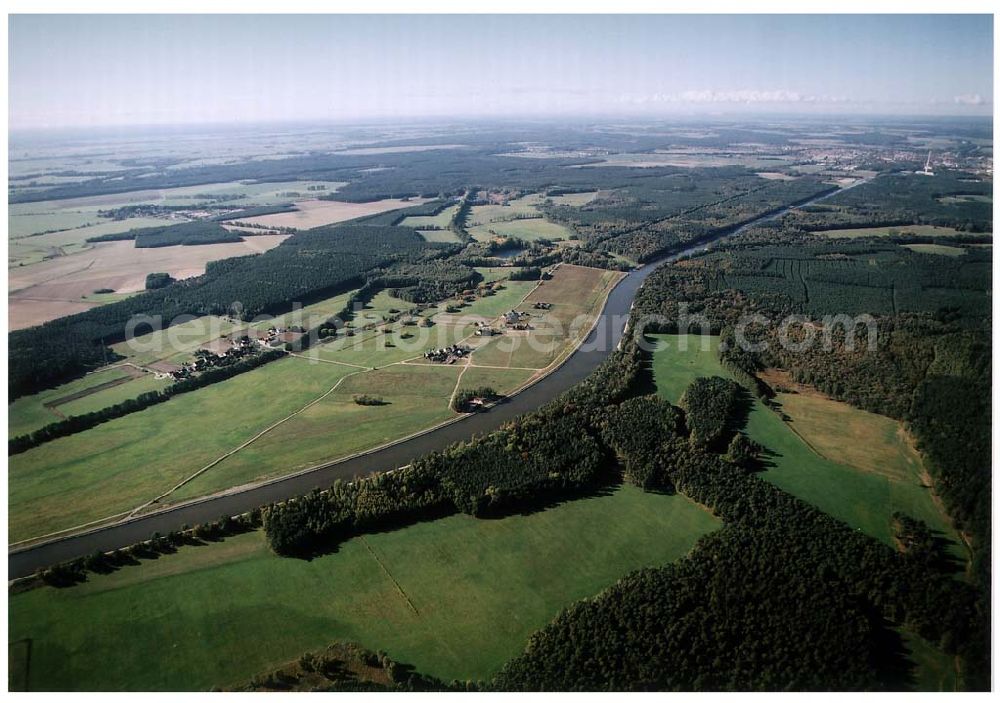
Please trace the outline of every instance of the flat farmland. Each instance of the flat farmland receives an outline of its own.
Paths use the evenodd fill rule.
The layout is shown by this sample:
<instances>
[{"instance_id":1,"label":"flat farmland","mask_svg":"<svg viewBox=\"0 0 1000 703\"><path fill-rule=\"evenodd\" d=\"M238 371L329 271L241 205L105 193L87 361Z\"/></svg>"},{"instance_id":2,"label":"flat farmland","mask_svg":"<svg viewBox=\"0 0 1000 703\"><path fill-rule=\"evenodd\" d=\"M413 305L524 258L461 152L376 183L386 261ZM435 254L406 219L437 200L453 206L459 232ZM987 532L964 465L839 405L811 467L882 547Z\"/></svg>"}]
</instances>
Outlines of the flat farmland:
<instances>
[{"instance_id":1,"label":"flat farmland","mask_svg":"<svg viewBox=\"0 0 1000 703\"><path fill-rule=\"evenodd\" d=\"M280 244L289 235L267 235L247 238L244 242L137 249L132 241L100 242L89 249L24 267L15 267L9 271L8 309L11 329L21 329L98 305L82 299L98 290L106 287L118 293L144 291L146 274L154 272L166 272L179 279L200 275L208 262L238 256L260 253Z\"/></svg>"},{"instance_id":2,"label":"flat farmland","mask_svg":"<svg viewBox=\"0 0 1000 703\"><path fill-rule=\"evenodd\" d=\"M276 361L255 370L118 419L106 422L85 432L57 439L9 458L9 525L11 541L20 541L131 510L160 495L197 470L318 397L353 369L333 364L311 364L290 357Z\"/></svg>"},{"instance_id":3,"label":"flat farmland","mask_svg":"<svg viewBox=\"0 0 1000 703\"><path fill-rule=\"evenodd\" d=\"M598 191L591 192L571 193L559 195L547 196L547 199L552 201L553 205L561 205L579 207L590 203L599 195Z\"/></svg>"},{"instance_id":4,"label":"flat farmland","mask_svg":"<svg viewBox=\"0 0 1000 703\"><path fill-rule=\"evenodd\" d=\"M503 221L516 216L533 216L539 214L537 207L542 201L542 197L537 194L532 194L511 200L505 205L494 204L486 205L472 205L466 224L470 227Z\"/></svg>"},{"instance_id":5,"label":"flat farmland","mask_svg":"<svg viewBox=\"0 0 1000 703\"><path fill-rule=\"evenodd\" d=\"M418 230L418 232L427 242L450 243L461 243L461 241L457 235L450 230Z\"/></svg>"},{"instance_id":6,"label":"flat farmland","mask_svg":"<svg viewBox=\"0 0 1000 703\"><path fill-rule=\"evenodd\" d=\"M431 226L447 228L458 209L458 204L445 208L436 215L426 216L410 216L403 219L399 224L402 226L412 227L419 230Z\"/></svg>"},{"instance_id":7,"label":"flat farmland","mask_svg":"<svg viewBox=\"0 0 1000 703\"><path fill-rule=\"evenodd\" d=\"M608 495L571 501L540 512L484 521L460 515L346 541L335 553L307 561L273 556L259 531L193 547L65 589L40 588L10 597L10 640L32 640L31 670L11 673L28 677L27 690L197 690L235 686L277 665L340 640L353 640L445 680L485 679L523 649L531 633L550 621L563 607L603 590L634 569L670 563L687 553L698 538L718 528L718 520L683 497L646 493L626 485Z\"/></svg>"},{"instance_id":8,"label":"flat farmland","mask_svg":"<svg viewBox=\"0 0 1000 703\"><path fill-rule=\"evenodd\" d=\"M180 358L187 359L199 347L208 342L236 330L239 326L226 318L215 316L200 316L173 325L164 329L146 332L124 342L112 345L111 349L132 364L144 366L163 360ZM141 332L149 328L139 327L135 332Z\"/></svg>"},{"instance_id":9,"label":"flat farmland","mask_svg":"<svg viewBox=\"0 0 1000 703\"><path fill-rule=\"evenodd\" d=\"M303 355L284 359L148 409L48 443L10 458L11 536L17 542L136 509L211 463L211 468L160 501L167 503L274 476L384 444L455 416L448 403L466 374L475 385L491 384L501 391L513 390L534 374L532 370L476 369L476 365L542 368L571 347L576 339L565 334L543 358L509 357L501 363L488 364L489 347L475 351L470 362L437 366L421 359L422 350L450 343L473 337L473 316L489 320L514 307L530 309L535 282L505 282L506 288L493 296L479 298L455 316L430 307L421 314L433 318L431 328L384 321L394 310L404 313L411 306L383 291L352 317L356 335L318 344ZM156 362L177 363L189 358L194 349L238 328L223 318L204 317L139 337L135 344L115 346L132 364L155 367ZM533 295L556 302L545 314L555 317L597 314L608 288L620 273L563 265ZM314 304L326 312L339 311L348 294ZM381 396L383 405L358 405L355 395ZM96 397L74 400L84 408L100 402ZM191 428L198 428L198 442L190 441ZM126 391L112 388L107 401Z\"/></svg>"},{"instance_id":10,"label":"flat farmland","mask_svg":"<svg viewBox=\"0 0 1000 703\"><path fill-rule=\"evenodd\" d=\"M771 464L761 477L840 520L892 546L892 513L899 510L924 521L950 541L952 554L964 560L965 554L953 529L922 480L920 469L911 449L901 439L899 422L879 416L874 424L870 414L842 404L828 405L818 412L814 402L795 399L787 410L792 423L784 423L778 414L754 400L745 431L774 454L767 458ZM732 377L719 363L717 350L718 338L689 335L651 335L657 342L652 368L658 392L672 403L677 403L685 388L697 377L714 375ZM847 428L864 428L862 436L851 439L852 446L837 447L837 437L845 437L851 431ZM823 456L802 437L809 437L830 452L831 457ZM871 458L860 458L865 450L870 450ZM703 339L708 342L707 350L701 345ZM807 412L802 407L808 402L810 406Z\"/></svg>"},{"instance_id":11,"label":"flat farmland","mask_svg":"<svg viewBox=\"0 0 1000 703\"><path fill-rule=\"evenodd\" d=\"M493 388L498 394L507 395L523 386L538 375L537 371L518 369L500 369L471 366L465 370L459 385L459 390L471 390L485 386Z\"/></svg>"},{"instance_id":12,"label":"flat farmland","mask_svg":"<svg viewBox=\"0 0 1000 703\"><path fill-rule=\"evenodd\" d=\"M964 248L945 245L931 244L905 244L904 247L916 252L922 253L955 257L964 255L968 252Z\"/></svg>"},{"instance_id":13,"label":"flat farmland","mask_svg":"<svg viewBox=\"0 0 1000 703\"><path fill-rule=\"evenodd\" d=\"M552 278L535 287L514 309L528 314L527 322L532 329L526 331L506 330L503 335L482 340L471 358L472 365L491 366L506 368L539 369L546 368L571 349L578 340L582 339L596 318L610 289L623 275L619 272L563 264L554 270ZM547 310L534 309L535 302L546 302L552 306Z\"/></svg>"},{"instance_id":14,"label":"flat farmland","mask_svg":"<svg viewBox=\"0 0 1000 703\"><path fill-rule=\"evenodd\" d=\"M505 237L513 237L529 241L534 241L539 239L560 240L567 239L573 235L573 231L564 225L546 220L542 218L534 218L530 219L518 219L507 221L500 221L475 226L468 229L469 233L478 241L489 241L496 236Z\"/></svg>"},{"instance_id":15,"label":"flat farmland","mask_svg":"<svg viewBox=\"0 0 1000 703\"><path fill-rule=\"evenodd\" d=\"M262 227L292 227L298 229L309 229L362 217L429 202L425 199L413 199L407 201L392 199L361 203L330 201L313 199L294 202L295 211L279 213L251 218L238 218L242 222L247 222Z\"/></svg>"},{"instance_id":16,"label":"flat farmland","mask_svg":"<svg viewBox=\"0 0 1000 703\"><path fill-rule=\"evenodd\" d=\"M292 359L302 366L324 366L341 370L343 381L334 392L282 424L250 445L225 459L212 469L177 491L170 500L181 500L284 474L329 460L373 448L437 424L455 416L448 403L458 381L461 367L456 365L392 365L371 372L325 364L311 364L305 359ZM383 405L372 406L356 404L354 397L361 394L382 398Z\"/></svg>"},{"instance_id":17,"label":"flat farmland","mask_svg":"<svg viewBox=\"0 0 1000 703\"><path fill-rule=\"evenodd\" d=\"M952 228L927 225L901 225L893 227L875 227L838 229L813 232L815 234L833 238L848 238L873 237L895 235L938 236L968 236L970 233L960 231Z\"/></svg>"},{"instance_id":18,"label":"flat farmland","mask_svg":"<svg viewBox=\"0 0 1000 703\"><path fill-rule=\"evenodd\" d=\"M117 367L93 372L82 377L32 395L19 398L8 404L8 433L13 437L31 432L60 419L58 415L45 406L63 398L85 392L99 386L128 379L132 376L128 369Z\"/></svg>"}]
</instances>

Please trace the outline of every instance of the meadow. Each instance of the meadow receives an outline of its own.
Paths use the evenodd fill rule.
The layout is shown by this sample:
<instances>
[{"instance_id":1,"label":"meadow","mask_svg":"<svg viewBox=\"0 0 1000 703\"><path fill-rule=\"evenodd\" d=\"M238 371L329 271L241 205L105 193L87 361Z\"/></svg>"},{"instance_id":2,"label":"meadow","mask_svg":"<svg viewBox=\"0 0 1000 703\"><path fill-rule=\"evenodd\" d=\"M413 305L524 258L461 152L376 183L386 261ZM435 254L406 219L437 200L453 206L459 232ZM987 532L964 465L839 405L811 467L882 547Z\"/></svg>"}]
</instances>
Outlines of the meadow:
<instances>
[{"instance_id":1,"label":"meadow","mask_svg":"<svg viewBox=\"0 0 1000 703\"><path fill-rule=\"evenodd\" d=\"M950 237L968 235L968 233L957 230L953 228L928 225L902 225L890 227L871 227L836 229L813 232L815 234L833 238L851 238L899 235L934 236L946 236Z\"/></svg>"},{"instance_id":2,"label":"meadow","mask_svg":"<svg viewBox=\"0 0 1000 703\"><path fill-rule=\"evenodd\" d=\"M921 253L941 255L953 257L961 256L966 254L966 249L952 246L935 244L905 244L904 247L916 252Z\"/></svg>"},{"instance_id":3,"label":"meadow","mask_svg":"<svg viewBox=\"0 0 1000 703\"><path fill-rule=\"evenodd\" d=\"M195 690L236 685L267 669L338 640L353 640L445 680L485 679L525 646L528 636L576 600L596 594L633 569L672 562L687 553L699 537L719 527L715 518L683 497L644 493L626 485L607 495L576 500L540 512L484 521L461 515L349 540L331 554L307 561L275 557L259 531L180 551L109 575L91 575L87 583L68 589L38 588L10 599L11 641L32 639L28 686L32 690Z\"/></svg>"},{"instance_id":4,"label":"meadow","mask_svg":"<svg viewBox=\"0 0 1000 703\"><path fill-rule=\"evenodd\" d=\"M497 236L504 237L514 237L529 241L541 239L560 240L567 239L573 234L572 230L563 225L543 219L537 206L543 202L544 198L541 194L531 194L510 201L505 205L476 205L472 207L466 224L470 234L478 241L488 241ZM590 202L582 196L590 196L594 194L575 194L556 197L571 200L560 204L570 204L574 201L581 202ZM528 219L514 219L519 217Z\"/></svg>"},{"instance_id":5,"label":"meadow","mask_svg":"<svg viewBox=\"0 0 1000 703\"><path fill-rule=\"evenodd\" d=\"M530 311L536 298L556 303L546 316L596 315L617 272L563 265L540 287L531 281L506 282L497 294L478 298L453 316L434 306L420 314L434 320L430 330L383 320L412 306L382 290L350 320L356 336L339 335L302 353L72 436L63 437L10 458L10 528L12 541L24 540L130 511L164 494L161 505L276 476L381 445L455 417L449 402L456 388L492 384L501 392L515 389L570 348L575 338L566 332L541 356L526 343L494 364L490 346L476 350L469 361L453 365L433 365L423 361L422 351L472 337L474 319L491 319L514 307ZM134 364L179 363L190 358L195 349L237 327L224 318L202 317L113 348ZM349 293L304 307L305 318L337 314ZM121 397L132 382L74 402L85 409ZM358 405L353 397L363 395L382 397L383 405ZM38 423L43 415L33 406L21 424ZM175 485L211 463L211 468L172 492ZM197 442L190 441L192 428L200 428ZM296 316L288 315L281 322L295 324ZM476 365L505 367L477 370Z\"/></svg>"},{"instance_id":6,"label":"meadow","mask_svg":"<svg viewBox=\"0 0 1000 703\"><path fill-rule=\"evenodd\" d=\"M345 202L311 199L296 201L294 211L260 216L252 218L239 218L239 222L245 222L265 228L276 227L290 227L298 229L309 229L332 224L424 203L426 199L416 199L405 201L397 199L391 199L360 203Z\"/></svg>"},{"instance_id":7,"label":"meadow","mask_svg":"<svg viewBox=\"0 0 1000 703\"><path fill-rule=\"evenodd\" d=\"M8 433L12 437L31 432L47 424L57 421L61 418L45 406L62 398L87 391L103 384L120 381L131 376L128 369L111 367L93 372L82 377L32 395L20 397L8 405Z\"/></svg>"},{"instance_id":8,"label":"meadow","mask_svg":"<svg viewBox=\"0 0 1000 703\"><path fill-rule=\"evenodd\" d=\"M289 358L276 361L255 370L175 398L167 402L97 426L85 432L57 439L10 458L8 486L10 541L15 542L127 512L164 493L181 480L320 395L353 369L333 364L310 364L300 359ZM279 456L268 463L282 464Z\"/></svg>"},{"instance_id":9,"label":"meadow","mask_svg":"<svg viewBox=\"0 0 1000 703\"><path fill-rule=\"evenodd\" d=\"M98 302L89 302L85 299L99 289L110 289L119 294L144 291L146 274L154 272L166 272L178 279L201 275L209 261L260 253L280 244L289 235L265 235L250 237L241 242L191 246L177 246L154 248L135 248L133 241L102 242L63 256L59 256L28 266L10 268L8 306L11 329L19 329L94 307Z\"/></svg>"},{"instance_id":10,"label":"meadow","mask_svg":"<svg viewBox=\"0 0 1000 703\"><path fill-rule=\"evenodd\" d=\"M951 553L962 561L967 556L955 532L922 480L923 468L919 458L907 444L898 421L868 413L835 401L785 394L779 398L791 421L787 423L755 399L746 424L746 433L768 449L768 466L762 478L887 544L892 544L892 513L898 510L924 521L949 541ZM652 335L658 344L651 363L658 393L675 404L689 383L698 376L731 376L718 362L718 337Z\"/></svg>"}]
</instances>

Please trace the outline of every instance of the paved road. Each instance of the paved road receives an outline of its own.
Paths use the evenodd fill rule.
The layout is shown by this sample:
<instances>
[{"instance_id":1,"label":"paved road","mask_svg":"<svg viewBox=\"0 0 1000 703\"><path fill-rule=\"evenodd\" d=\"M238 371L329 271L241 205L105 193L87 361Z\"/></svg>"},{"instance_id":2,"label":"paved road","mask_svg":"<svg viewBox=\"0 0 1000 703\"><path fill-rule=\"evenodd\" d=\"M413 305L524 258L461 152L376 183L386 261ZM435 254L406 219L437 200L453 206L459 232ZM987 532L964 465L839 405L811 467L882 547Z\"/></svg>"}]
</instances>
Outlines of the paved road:
<instances>
[{"instance_id":1,"label":"paved road","mask_svg":"<svg viewBox=\"0 0 1000 703\"><path fill-rule=\"evenodd\" d=\"M184 526L217 520L225 515L235 515L263 505L329 486L337 479L350 479L402 466L427 453L493 430L517 415L532 411L584 379L604 360L620 341L633 299L647 276L660 264L703 251L711 242L703 241L671 256L651 263L625 277L611 293L597 325L577 351L558 369L537 383L485 413L472 415L462 420L363 456L324 465L310 472L183 504L70 536L8 552L8 579L30 575L39 568L100 551L109 551L147 539L155 532L164 534ZM730 231L714 236L712 242L735 234L759 222L781 216L788 208L783 208ZM828 194L809 200L806 204L826 198Z\"/></svg>"}]
</instances>

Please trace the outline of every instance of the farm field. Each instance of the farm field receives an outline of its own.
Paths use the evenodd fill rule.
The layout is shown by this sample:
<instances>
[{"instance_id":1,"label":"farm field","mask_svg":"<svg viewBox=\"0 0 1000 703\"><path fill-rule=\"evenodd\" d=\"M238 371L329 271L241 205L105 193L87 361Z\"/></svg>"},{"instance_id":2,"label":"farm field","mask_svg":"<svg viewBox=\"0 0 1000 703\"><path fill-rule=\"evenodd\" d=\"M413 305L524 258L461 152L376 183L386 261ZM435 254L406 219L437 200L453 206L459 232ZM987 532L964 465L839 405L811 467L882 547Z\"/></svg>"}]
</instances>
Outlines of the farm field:
<instances>
[{"instance_id":1,"label":"farm field","mask_svg":"<svg viewBox=\"0 0 1000 703\"><path fill-rule=\"evenodd\" d=\"M102 424L78 434L57 439L9 458L9 530L12 543L132 510L164 492L189 475L320 395L353 369L331 364L310 364L298 359L281 359L247 373L174 398L165 403ZM197 432L198 442L190 439Z\"/></svg>"},{"instance_id":2,"label":"farm field","mask_svg":"<svg viewBox=\"0 0 1000 703\"><path fill-rule=\"evenodd\" d=\"M169 381L157 378L152 374L112 367L105 370L99 370L84 377L31 396L19 398L8 406L8 428L11 437L31 432L67 417L94 412L129 399L135 398L143 393L162 389L169 385ZM103 384L110 384L105 389L96 388Z\"/></svg>"},{"instance_id":3,"label":"farm field","mask_svg":"<svg viewBox=\"0 0 1000 703\"><path fill-rule=\"evenodd\" d=\"M546 199L551 200L553 205L561 205L579 207L588 204L598 197L598 191L574 193L563 194L561 195L546 196Z\"/></svg>"},{"instance_id":4,"label":"farm field","mask_svg":"<svg viewBox=\"0 0 1000 703\"><path fill-rule=\"evenodd\" d=\"M774 463L760 477L887 544L892 544L891 515L897 509L923 521L950 540L952 554L963 561L966 555L954 531L921 481L919 460L897 434L899 423L889 418L875 416L834 401L825 401L819 413L812 402L811 413L802 409L806 401L794 397L786 411L792 418L792 424L784 423L778 415L755 400L746 427L747 434L776 454L768 458ZM717 359L718 337L653 335L658 345L653 357L653 371L658 393L675 404L691 380L700 376L716 375L731 377ZM827 458L811 448L792 428L817 442L831 454ZM837 436L853 436L849 447L836 447ZM845 428L864 428L863 442ZM820 438L823 431L834 431L835 436ZM709 350L703 350L701 339L709 340ZM872 457L862 459L859 454L867 449ZM687 350L680 346L686 340Z\"/></svg>"},{"instance_id":5,"label":"farm field","mask_svg":"<svg viewBox=\"0 0 1000 703\"><path fill-rule=\"evenodd\" d=\"M235 330L238 326L228 319L217 316L201 316L161 329L140 334L129 340L112 345L111 349L129 363L144 366L168 359L174 362L190 359L193 353L197 348L210 341ZM134 331L141 332L149 327L139 327Z\"/></svg>"},{"instance_id":6,"label":"farm field","mask_svg":"<svg viewBox=\"0 0 1000 703\"><path fill-rule=\"evenodd\" d=\"M319 463L372 448L440 423L456 415L449 407L449 400L456 386L461 368L457 366L423 366L395 365L368 372L329 364L312 364L302 359L293 359L302 366L322 366L340 370L343 380L337 390L240 451L226 458L212 469L177 491L167 502L178 501L255 481L278 476ZM385 405L369 406L357 404L353 398L359 395L381 397ZM326 389L317 388L317 396Z\"/></svg>"},{"instance_id":7,"label":"farm field","mask_svg":"<svg viewBox=\"0 0 1000 703\"><path fill-rule=\"evenodd\" d=\"M534 241L539 239L560 240L569 238L573 234L572 230L563 225L540 218L532 218L488 223L468 228L469 233L478 241L489 241L497 236L504 237L513 237L529 241Z\"/></svg>"},{"instance_id":8,"label":"farm field","mask_svg":"<svg viewBox=\"0 0 1000 703\"><path fill-rule=\"evenodd\" d=\"M967 253L965 248L944 245L932 244L905 244L904 247L916 252L921 253L941 255L953 257L961 256Z\"/></svg>"},{"instance_id":9,"label":"farm field","mask_svg":"<svg viewBox=\"0 0 1000 703\"><path fill-rule=\"evenodd\" d=\"M431 226L443 228L447 228L458 209L458 204L445 208L436 215L428 216L409 216L403 219L398 225L402 226L412 227L419 230Z\"/></svg>"},{"instance_id":10,"label":"farm field","mask_svg":"<svg viewBox=\"0 0 1000 703\"><path fill-rule=\"evenodd\" d=\"M172 381L157 377L153 374L143 374L137 378L121 385L116 386L58 405L57 409L65 416L81 415L96 411L136 397L143 393L161 390L165 389Z\"/></svg>"},{"instance_id":11,"label":"farm field","mask_svg":"<svg viewBox=\"0 0 1000 703\"><path fill-rule=\"evenodd\" d=\"M903 225L892 227L874 227L837 229L812 232L816 234L833 238L849 238L887 236L894 234L903 235L910 234L918 236L966 236L970 234L952 228L927 225Z\"/></svg>"},{"instance_id":12,"label":"farm field","mask_svg":"<svg viewBox=\"0 0 1000 703\"><path fill-rule=\"evenodd\" d=\"M166 220L146 217L130 218L115 221L99 220L94 216L95 223L64 231L28 235L15 238L11 237L8 242L8 267L23 267L93 248L96 245L86 242L87 238L126 231L137 228L162 226Z\"/></svg>"},{"instance_id":13,"label":"farm field","mask_svg":"<svg viewBox=\"0 0 1000 703\"><path fill-rule=\"evenodd\" d=\"M243 207L273 205L291 202L296 199L303 199L318 191L308 191L309 186L324 187L323 193L332 193L345 184L344 182L310 181L264 182L260 183L233 181L169 188L140 190L127 192L21 204L15 205L15 214L22 212L56 212L71 210L101 209L142 204L193 206L212 204Z\"/></svg>"},{"instance_id":14,"label":"farm field","mask_svg":"<svg viewBox=\"0 0 1000 703\"><path fill-rule=\"evenodd\" d=\"M110 368L103 370L99 370L82 377L32 395L19 398L8 405L8 431L11 437L31 432L59 419L52 411L46 408L45 404L74 394L86 391L102 384L118 381L128 378L131 374L125 368Z\"/></svg>"},{"instance_id":15,"label":"farm field","mask_svg":"<svg viewBox=\"0 0 1000 703\"><path fill-rule=\"evenodd\" d=\"M714 517L682 497L646 493L626 485L607 495L568 502L541 512L485 521L459 515L347 541L334 553L308 561L276 557L268 551L260 531L177 552L67 589L39 588L10 598L11 642L32 639L29 690L187 690L234 686L278 664L341 639L355 641L445 680L485 679L525 647L529 635L574 601L597 593L634 569L673 562L689 551L697 538L719 527ZM12 675L24 675L15 657Z\"/></svg>"},{"instance_id":16,"label":"farm field","mask_svg":"<svg viewBox=\"0 0 1000 703\"><path fill-rule=\"evenodd\" d=\"M964 195L937 197L938 202L945 204L962 203L970 202L987 203L992 202L992 197L988 195L964 194Z\"/></svg>"},{"instance_id":17,"label":"farm field","mask_svg":"<svg viewBox=\"0 0 1000 703\"><path fill-rule=\"evenodd\" d=\"M431 308L422 313L435 321L429 329L395 323L387 336L380 327L391 310L406 311L411 305L382 291L353 317L354 336L318 344L299 357L284 359L148 409L48 443L10 459L11 540L20 541L131 510L160 495L206 465L236 448L240 449L161 501L173 502L284 473L377 446L455 417L449 403L468 362L469 381L487 379L502 391L518 387L536 370L548 365L572 345L568 321L583 313L593 319L617 273L564 264L523 303L519 302L535 288L535 282L505 282L506 289L468 305L456 316ZM474 351L469 361L453 365L399 364L429 349L472 337L476 317L489 320L514 307L531 311L534 300L552 301L553 309L535 315L535 324L544 328L546 318L561 324L549 347L541 351L522 343L514 354L487 345ZM113 347L136 366L187 361L195 349L237 327L223 318L207 316L137 338L132 344ZM73 402L86 409L100 402L101 394L109 402L126 393L127 385ZM313 311L339 311L349 294L310 305ZM354 395L382 396L386 405L367 406L354 403ZM238 448L266 428L300 411L246 447ZM213 428L200 433L198 443L187 441L192 427ZM40 422L37 409L23 423ZM415 335L413 340L399 337L402 331ZM477 365L503 367L475 371ZM368 323L380 326L370 330L360 329Z\"/></svg>"},{"instance_id":18,"label":"farm field","mask_svg":"<svg viewBox=\"0 0 1000 703\"><path fill-rule=\"evenodd\" d=\"M510 200L507 205L476 205L472 207L466 224L470 234L478 241L488 241L496 236L515 237L529 241L533 241L542 238L554 240L566 239L573 234L572 230L560 224L543 219L537 206L545 200L542 194L531 194L516 199ZM574 194L556 197L583 200L583 196L589 196L597 194ZM528 217L532 219L513 219L518 217Z\"/></svg>"},{"instance_id":19,"label":"farm field","mask_svg":"<svg viewBox=\"0 0 1000 703\"><path fill-rule=\"evenodd\" d=\"M51 259L29 266L12 268L9 272L8 309L11 329L20 329L93 307L98 304L82 300L96 290L107 288L120 294L144 290L146 274L154 272L167 272L178 280L202 274L208 262L231 257L263 252L280 244L289 235L266 235L247 238L244 242L137 249L132 241L103 242L76 253Z\"/></svg>"},{"instance_id":20,"label":"farm field","mask_svg":"<svg viewBox=\"0 0 1000 703\"><path fill-rule=\"evenodd\" d=\"M515 310L529 314L527 321L532 329L528 332L509 331L501 336L483 340L471 357L471 364L509 368L542 369L550 365L569 349L575 341L587 332L607 293L623 274L597 269L563 264L557 268L552 279L535 288ZM549 303L552 307L547 310L534 309L535 302Z\"/></svg>"},{"instance_id":21,"label":"farm field","mask_svg":"<svg viewBox=\"0 0 1000 703\"><path fill-rule=\"evenodd\" d=\"M457 235L450 230L417 230L420 235L428 242L449 243L460 243L461 241Z\"/></svg>"},{"instance_id":22,"label":"farm field","mask_svg":"<svg viewBox=\"0 0 1000 703\"><path fill-rule=\"evenodd\" d=\"M264 228L275 227L292 227L298 229L308 229L341 222L364 216L376 214L428 202L426 199L414 199L406 201L395 199L391 199L362 203L342 202L312 199L295 202L296 211L279 213L250 218L239 218L239 221L254 224Z\"/></svg>"}]
</instances>

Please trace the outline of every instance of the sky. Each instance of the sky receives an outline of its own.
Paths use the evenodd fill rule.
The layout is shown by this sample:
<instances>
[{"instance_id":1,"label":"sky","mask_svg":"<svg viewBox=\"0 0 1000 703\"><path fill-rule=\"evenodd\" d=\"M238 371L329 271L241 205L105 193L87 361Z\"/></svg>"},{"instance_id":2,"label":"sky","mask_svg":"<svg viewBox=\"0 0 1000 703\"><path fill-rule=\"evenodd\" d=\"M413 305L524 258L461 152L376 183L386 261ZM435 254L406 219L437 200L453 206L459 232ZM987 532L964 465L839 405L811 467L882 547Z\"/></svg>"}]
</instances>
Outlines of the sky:
<instances>
[{"instance_id":1,"label":"sky","mask_svg":"<svg viewBox=\"0 0 1000 703\"><path fill-rule=\"evenodd\" d=\"M767 112L789 114L991 115L993 98L993 18L983 15L785 15L565 16L555 15L420 16L308 15L15 15L9 17L9 124L12 129L85 126L326 120L337 121L412 117L649 116Z\"/></svg>"}]
</instances>

